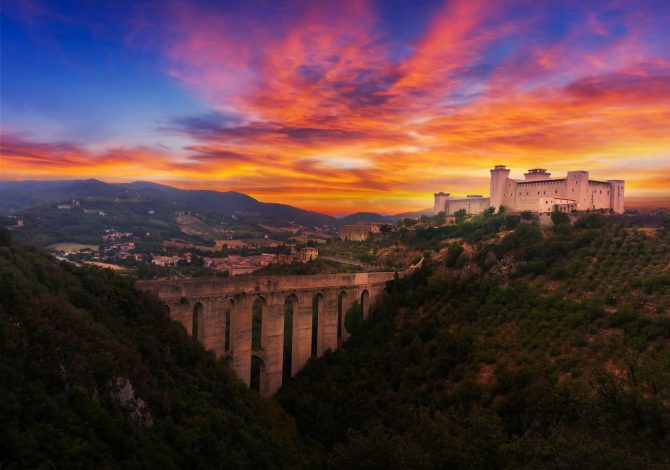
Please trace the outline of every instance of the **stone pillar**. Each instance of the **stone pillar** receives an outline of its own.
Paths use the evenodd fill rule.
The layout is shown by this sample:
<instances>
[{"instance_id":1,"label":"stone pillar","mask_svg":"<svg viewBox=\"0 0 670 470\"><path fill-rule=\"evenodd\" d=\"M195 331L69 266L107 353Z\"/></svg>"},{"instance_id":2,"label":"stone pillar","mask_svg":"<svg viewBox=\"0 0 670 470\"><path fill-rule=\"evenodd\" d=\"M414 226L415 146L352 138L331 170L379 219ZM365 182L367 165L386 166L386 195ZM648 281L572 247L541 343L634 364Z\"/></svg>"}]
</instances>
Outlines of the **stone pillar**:
<instances>
[{"instance_id":1,"label":"stone pillar","mask_svg":"<svg viewBox=\"0 0 670 470\"><path fill-rule=\"evenodd\" d=\"M294 377L298 372L304 368L311 355L312 335L312 326L313 306L314 292L308 292L300 295L298 304L294 305L293 320L292 355L291 376Z\"/></svg>"},{"instance_id":2,"label":"stone pillar","mask_svg":"<svg viewBox=\"0 0 670 470\"><path fill-rule=\"evenodd\" d=\"M204 311L202 318L202 332L199 336L205 350L212 350L215 354L217 358L224 355L225 327L225 312L228 307L229 302L226 300L211 300L203 303Z\"/></svg>"},{"instance_id":3,"label":"stone pillar","mask_svg":"<svg viewBox=\"0 0 670 470\"><path fill-rule=\"evenodd\" d=\"M261 356L265 366L261 369L260 386L260 392L261 396L268 397L272 395L282 384L283 352L283 344L284 336L283 332L284 324L284 297L274 296L269 300L263 317L262 336L261 342L263 351Z\"/></svg>"},{"instance_id":4,"label":"stone pillar","mask_svg":"<svg viewBox=\"0 0 670 470\"><path fill-rule=\"evenodd\" d=\"M317 355L320 356L328 349L334 351L338 348L337 327L338 301L339 290L330 290L325 292L323 303L323 313L320 317L319 322L319 327L322 337L321 345L317 347Z\"/></svg>"},{"instance_id":5,"label":"stone pillar","mask_svg":"<svg viewBox=\"0 0 670 470\"><path fill-rule=\"evenodd\" d=\"M164 301L167 306L169 310L169 315L172 320L176 321L180 321L179 315L180 303L177 301Z\"/></svg>"},{"instance_id":6,"label":"stone pillar","mask_svg":"<svg viewBox=\"0 0 670 470\"><path fill-rule=\"evenodd\" d=\"M172 319L181 323L184 327L188 335L191 336L192 332L192 320L193 310L195 302L182 303L181 301L177 301L176 303L170 306L170 315Z\"/></svg>"},{"instance_id":7,"label":"stone pillar","mask_svg":"<svg viewBox=\"0 0 670 470\"><path fill-rule=\"evenodd\" d=\"M232 358L232 367L239 378L249 387L251 376L251 348L252 326L252 313L255 296L250 296L240 295L235 297L234 301L235 305L231 316L230 351L229 353Z\"/></svg>"}]
</instances>

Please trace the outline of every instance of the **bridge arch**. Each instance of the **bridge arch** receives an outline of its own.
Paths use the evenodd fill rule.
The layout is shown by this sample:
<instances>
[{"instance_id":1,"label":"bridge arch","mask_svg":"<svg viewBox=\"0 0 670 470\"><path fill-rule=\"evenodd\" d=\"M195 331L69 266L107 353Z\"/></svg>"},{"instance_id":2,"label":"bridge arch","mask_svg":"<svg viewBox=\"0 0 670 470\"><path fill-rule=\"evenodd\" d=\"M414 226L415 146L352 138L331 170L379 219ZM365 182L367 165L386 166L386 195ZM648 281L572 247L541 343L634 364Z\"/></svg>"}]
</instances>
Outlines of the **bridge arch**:
<instances>
[{"instance_id":1,"label":"bridge arch","mask_svg":"<svg viewBox=\"0 0 670 470\"><path fill-rule=\"evenodd\" d=\"M367 319L369 315L370 307L370 295L368 290L367 289L363 289L360 296L360 301L361 311L363 319Z\"/></svg>"},{"instance_id":2,"label":"bridge arch","mask_svg":"<svg viewBox=\"0 0 670 470\"><path fill-rule=\"evenodd\" d=\"M204 309L203 304L199 301L194 303L192 310L191 336L201 341L203 337L204 323Z\"/></svg>"},{"instance_id":3,"label":"bridge arch","mask_svg":"<svg viewBox=\"0 0 670 470\"><path fill-rule=\"evenodd\" d=\"M235 309L235 301L232 299L228 299L225 303L223 323L224 323L223 354L227 357L231 354L232 328L233 323L232 319Z\"/></svg>"},{"instance_id":4,"label":"bridge arch","mask_svg":"<svg viewBox=\"0 0 670 470\"><path fill-rule=\"evenodd\" d=\"M344 328L344 322L348 300L348 295L345 290L341 290L338 294L337 303L337 345L339 346L344 339L346 339L346 332Z\"/></svg>"},{"instance_id":5,"label":"bridge arch","mask_svg":"<svg viewBox=\"0 0 670 470\"><path fill-rule=\"evenodd\" d=\"M294 375L293 364L295 356L294 352L294 327L297 322L297 317L299 310L299 298L294 294L290 294L284 299L283 339L282 384L285 384Z\"/></svg>"},{"instance_id":6,"label":"bridge arch","mask_svg":"<svg viewBox=\"0 0 670 470\"><path fill-rule=\"evenodd\" d=\"M324 347L324 317L325 297L323 293L319 291L314 294L312 301L311 345L310 352L310 357L318 357L322 355Z\"/></svg>"},{"instance_id":7,"label":"bridge arch","mask_svg":"<svg viewBox=\"0 0 670 470\"><path fill-rule=\"evenodd\" d=\"M260 391L262 378L265 374L265 362L263 356L263 323L268 304L264 296L258 295L254 300L252 305L251 320L251 359L250 382L250 388Z\"/></svg>"},{"instance_id":8,"label":"bridge arch","mask_svg":"<svg viewBox=\"0 0 670 470\"><path fill-rule=\"evenodd\" d=\"M274 276L204 279L137 281L139 289L151 291L169 305L171 317L180 323L208 349L212 350L219 356L229 357L231 365L241 379L265 396L270 396L282 385L284 361L284 340L286 340L287 359L291 355L290 371L292 376L300 370L314 353L319 357L327 349L334 350L350 336L344 326L347 311L352 304L361 302L364 315L368 315L371 307L383 293L385 283L396 276L393 272L377 272L292 276ZM289 304L293 307L292 316L286 320L285 306L287 298L294 295Z\"/></svg>"}]
</instances>

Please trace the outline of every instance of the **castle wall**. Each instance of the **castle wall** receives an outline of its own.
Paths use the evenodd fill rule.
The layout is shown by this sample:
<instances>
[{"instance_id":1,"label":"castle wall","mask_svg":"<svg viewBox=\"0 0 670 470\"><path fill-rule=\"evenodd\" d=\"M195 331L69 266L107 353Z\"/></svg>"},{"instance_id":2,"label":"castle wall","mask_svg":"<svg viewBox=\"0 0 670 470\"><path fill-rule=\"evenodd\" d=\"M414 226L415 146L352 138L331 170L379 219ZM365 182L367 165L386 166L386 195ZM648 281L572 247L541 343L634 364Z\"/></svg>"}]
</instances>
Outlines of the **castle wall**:
<instances>
[{"instance_id":1,"label":"castle wall","mask_svg":"<svg viewBox=\"0 0 670 470\"><path fill-rule=\"evenodd\" d=\"M588 171L570 171L565 178L550 178L551 174L542 169L530 169L523 181L509 178L510 171L503 165L497 165L491 171L490 198L483 198L479 200L490 205L482 207L474 204L471 198L457 199L450 197L448 193L435 193L435 212L445 211L449 216L460 209L465 209L469 213L479 213L491 206L497 210L501 205L514 212L530 211L545 213L552 197L564 210L572 209L580 211L610 209L617 213L624 213L624 180L597 181L590 180Z\"/></svg>"},{"instance_id":2,"label":"castle wall","mask_svg":"<svg viewBox=\"0 0 670 470\"><path fill-rule=\"evenodd\" d=\"M609 183L602 182L590 181L588 187L588 191L590 198L589 205L591 210L606 209L610 209L610 193L611 189Z\"/></svg>"},{"instance_id":3,"label":"castle wall","mask_svg":"<svg viewBox=\"0 0 670 470\"><path fill-rule=\"evenodd\" d=\"M513 194L513 202L507 205L511 210L520 212L528 210L536 212L540 212L540 199L549 197L560 198L565 198L566 190L566 184L565 180L551 180L547 181L519 182L514 185L514 190L506 194Z\"/></svg>"},{"instance_id":4,"label":"castle wall","mask_svg":"<svg viewBox=\"0 0 670 470\"><path fill-rule=\"evenodd\" d=\"M491 207L490 198L482 198L449 199L445 212L447 216L452 215L459 210L464 209L466 210L467 214L478 214Z\"/></svg>"}]
</instances>

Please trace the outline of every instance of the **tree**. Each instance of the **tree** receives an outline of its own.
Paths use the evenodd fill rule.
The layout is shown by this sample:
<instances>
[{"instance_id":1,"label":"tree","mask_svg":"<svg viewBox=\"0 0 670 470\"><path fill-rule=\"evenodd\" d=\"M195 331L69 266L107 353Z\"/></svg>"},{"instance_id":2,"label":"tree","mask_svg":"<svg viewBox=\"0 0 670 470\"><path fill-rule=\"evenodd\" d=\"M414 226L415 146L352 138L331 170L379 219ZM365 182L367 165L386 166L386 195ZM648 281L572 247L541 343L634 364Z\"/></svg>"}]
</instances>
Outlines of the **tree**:
<instances>
[{"instance_id":1,"label":"tree","mask_svg":"<svg viewBox=\"0 0 670 470\"><path fill-rule=\"evenodd\" d=\"M353 334L361 328L363 318L361 305L355 300L347 311L345 315L345 329L349 334Z\"/></svg>"},{"instance_id":2,"label":"tree","mask_svg":"<svg viewBox=\"0 0 670 470\"><path fill-rule=\"evenodd\" d=\"M8 229L2 228L0 228L0 246L9 246L11 243L12 237L11 233Z\"/></svg>"},{"instance_id":3,"label":"tree","mask_svg":"<svg viewBox=\"0 0 670 470\"><path fill-rule=\"evenodd\" d=\"M520 216L522 220L526 221L530 221L534 219L534 216L532 212L528 210L524 210L526 211L521 212Z\"/></svg>"},{"instance_id":4,"label":"tree","mask_svg":"<svg viewBox=\"0 0 670 470\"><path fill-rule=\"evenodd\" d=\"M456 223L460 223L465 220L465 219L467 215L467 211L464 209L458 209L454 214L455 219Z\"/></svg>"},{"instance_id":5,"label":"tree","mask_svg":"<svg viewBox=\"0 0 670 470\"><path fill-rule=\"evenodd\" d=\"M447 254L445 258L445 265L448 267L456 267L464 251L463 246L458 244L451 244L448 248Z\"/></svg>"},{"instance_id":6,"label":"tree","mask_svg":"<svg viewBox=\"0 0 670 470\"><path fill-rule=\"evenodd\" d=\"M554 225L569 224L570 222L569 216L565 213L556 210L551 213L551 219L554 224Z\"/></svg>"}]
</instances>

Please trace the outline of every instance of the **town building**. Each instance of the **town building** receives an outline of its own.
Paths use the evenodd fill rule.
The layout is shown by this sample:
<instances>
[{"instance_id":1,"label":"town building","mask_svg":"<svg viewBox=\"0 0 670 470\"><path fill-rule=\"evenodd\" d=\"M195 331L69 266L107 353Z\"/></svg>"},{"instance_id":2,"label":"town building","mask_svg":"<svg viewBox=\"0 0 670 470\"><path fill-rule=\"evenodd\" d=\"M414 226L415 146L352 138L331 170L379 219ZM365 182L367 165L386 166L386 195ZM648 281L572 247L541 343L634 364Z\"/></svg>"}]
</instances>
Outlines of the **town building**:
<instances>
[{"instance_id":1,"label":"town building","mask_svg":"<svg viewBox=\"0 0 670 470\"><path fill-rule=\"evenodd\" d=\"M344 225L340 226L338 230L338 235L342 240L357 241L365 241L370 234L379 233L381 232L381 228L380 224L368 224L360 223L362 224Z\"/></svg>"},{"instance_id":2,"label":"town building","mask_svg":"<svg viewBox=\"0 0 670 470\"><path fill-rule=\"evenodd\" d=\"M314 260L318 258L318 249L311 247L305 247L300 250L298 254L298 258L300 262L305 263Z\"/></svg>"},{"instance_id":3,"label":"town building","mask_svg":"<svg viewBox=\"0 0 670 470\"><path fill-rule=\"evenodd\" d=\"M490 197L471 195L464 198L453 198L447 193L435 193L434 213L444 212L448 215L452 215L460 209L465 209L468 214L477 214L493 206L497 211L501 206L510 211L515 212L529 211L542 214L557 211L566 212L596 210L610 210L616 213L624 213L624 180L609 180L605 181L589 179L588 171L569 171L565 177L552 178L546 169L536 168L528 170L523 180L509 178L510 170L504 165L497 165L490 172Z\"/></svg>"}]
</instances>

